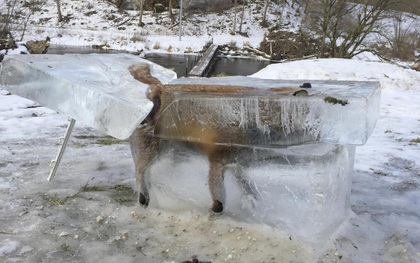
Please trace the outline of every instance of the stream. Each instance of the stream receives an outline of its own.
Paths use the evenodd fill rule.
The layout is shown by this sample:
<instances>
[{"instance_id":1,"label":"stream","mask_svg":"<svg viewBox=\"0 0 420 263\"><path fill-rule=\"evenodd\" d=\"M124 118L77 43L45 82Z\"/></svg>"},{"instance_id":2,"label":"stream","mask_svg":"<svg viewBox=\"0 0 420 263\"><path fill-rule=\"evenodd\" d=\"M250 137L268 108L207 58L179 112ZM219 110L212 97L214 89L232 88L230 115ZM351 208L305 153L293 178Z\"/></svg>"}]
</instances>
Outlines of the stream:
<instances>
[{"instance_id":1,"label":"stream","mask_svg":"<svg viewBox=\"0 0 420 263\"><path fill-rule=\"evenodd\" d=\"M241 57L222 57L220 56L216 59L218 60L213 73L213 76L237 76L235 75L243 76L250 75L264 68L271 63L269 61L260 59ZM179 77L185 77L199 60L201 56L194 54L182 54L160 53L148 53L143 57L146 59L164 67L175 71ZM121 53L121 51L102 49L97 49L89 47L71 46L59 46L51 45L48 50L47 54L77 54L106 53L112 54L113 53Z\"/></svg>"}]
</instances>

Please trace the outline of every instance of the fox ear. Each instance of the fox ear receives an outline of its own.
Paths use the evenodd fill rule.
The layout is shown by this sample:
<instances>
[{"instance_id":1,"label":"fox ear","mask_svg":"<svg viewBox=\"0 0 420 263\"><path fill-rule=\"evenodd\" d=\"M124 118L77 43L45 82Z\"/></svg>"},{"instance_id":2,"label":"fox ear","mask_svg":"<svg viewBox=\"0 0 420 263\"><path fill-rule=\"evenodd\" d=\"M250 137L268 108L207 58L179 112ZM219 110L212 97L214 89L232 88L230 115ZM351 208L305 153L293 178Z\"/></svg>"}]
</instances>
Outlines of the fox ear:
<instances>
[{"instance_id":1,"label":"fox ear","mask_svg":"<svg viewBox=\"0 0 420 263\"><path fill-rule=\"evenodd\" d=\"M299 90L293 93L293 96L308 96L308 92L307 91L302 89L303 90Z\"/></svg>"},{"instance_id":2,"label":"fox ear","mask_svg":"<svg viewBox=\"0 0 420 263\"><path fill-rule=\"evenodd\" d=\"M148 85L157 84L161 84L159 80L151 75L149 65L147 64L142 64L140 65L131 65L128 69L130 73L134 78L135 79L145 84L150 84Z\"/></svg>"}]
</instances>

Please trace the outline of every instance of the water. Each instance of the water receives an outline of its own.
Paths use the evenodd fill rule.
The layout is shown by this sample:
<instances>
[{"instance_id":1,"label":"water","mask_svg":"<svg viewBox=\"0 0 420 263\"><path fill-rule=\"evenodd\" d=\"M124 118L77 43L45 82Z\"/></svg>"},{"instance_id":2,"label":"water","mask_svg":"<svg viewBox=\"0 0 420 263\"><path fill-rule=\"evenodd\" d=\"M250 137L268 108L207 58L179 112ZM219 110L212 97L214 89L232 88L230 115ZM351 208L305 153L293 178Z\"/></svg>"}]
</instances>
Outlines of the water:
<instances>
[{"instance_id":1,"label":"water","mask_svg":"<svg viewBox=\"0 0 420 263\"><path fill-rule=\"evenodd\" d=\"M271 63L270 61L258 59L246 58L242 58L222 57L218 59L213 76L247 76L255 73L264 68Z\"/></svg>"},{"instance_id":2,"label":"water","mask_svg":"<svg viewBox=\"0 0 420 263\"><path fill-rule=\"evenodd\" d=\"M177 54L155 53L150 53L145 55L145 59L146 59L176 72L178 77L183 77L187 76L188 72L195 66L201 57L201 56L193 54Z\"/></svg>"},{"instance_id":3,"label":"water","mask_svg":"<svg viewBox=\"0 0 420 263\"><path fill-rule=\"evenodd\" d=\"M214 71L213 76L245 76L253 74L264 68L271 63L270 61L257 59L246 58L218 57L216 65ZM185 77L188 73L194 66L199 60L202 56L194 55L166 54L167 53L149 53L151 54L146 54L145 58L164 67L174 70L177 73L178 77Z\"/></svg>"},{"instance_id":4,"label":"water","mask_svg":"<svg viewBox=\"0 0 420 263\"><path fill-rule=\"evenodd\" d=\"M102 49L94 48L86 46L69 46L55 45L51 45L48 49L47 54L83 54L102 53L106 53L104 54L113 53L122 53L124 52L114 50L106 49Z\"/></svg>"},{"instance_id":5,"label":"water","mask_svg":"<svg viewBox=\"0 0 420 263\"><path fill-rule=\"evenodd\" d=\"M245 76L253 74L264 68L272 62L259 59L247 58L219 57L214 71L213 76ZM200 55L192 54L181 54L159 53L149 53L145 55L145 59L172 70L176 72L178 77L185 77L188 73L195 65L201 57ZM115 50L105 49L99 49L86 46L87 47L79 46L65 46L51 45L48 50L47 54L81 54L102 53L106 54L115 53L124 53L124 52Z\"/></svg>"}]
</instances>

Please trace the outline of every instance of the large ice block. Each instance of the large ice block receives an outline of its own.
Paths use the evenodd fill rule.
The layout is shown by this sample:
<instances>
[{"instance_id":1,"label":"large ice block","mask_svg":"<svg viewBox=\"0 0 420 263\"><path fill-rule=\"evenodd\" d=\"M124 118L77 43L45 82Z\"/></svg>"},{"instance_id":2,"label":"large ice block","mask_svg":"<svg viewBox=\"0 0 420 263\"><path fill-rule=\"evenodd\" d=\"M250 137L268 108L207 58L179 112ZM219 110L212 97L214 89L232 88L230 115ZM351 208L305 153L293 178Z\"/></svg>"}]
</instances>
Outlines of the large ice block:
<instances>
[{"instance_id":1,"label":"large ice block","mask_svg":"<svg viewBox=\"0 0 420 263\"><path fill-rule=\"evenodd\" d=\"M244 148L236 155L235 162L228 169L225 176L226 202L223 216L230 216L244 221L261 223L272 226L276 229L285 231L293 237L310 242L324 242L348 216L351 211L349 201L351 186L355 147L320 143L315 143L284 148ZM209 165L206 157L184 147L182 142L167 142L167 147L151 167L147 179L151 197L150 206L165 209L177 211L184 210L196 210L206 213L211 201L207 183L207 176ZM253 195L246 190L249 186L253 190Z\"/></svg>"},{"instance_id":2,"label":"large ice block","mask_svg":"<svg viewBox=\"0 0 420 263\"><path fill-rule=\"evenodd\" d=\"M300 81L265 80L246 77L176 79L169 84L203 84L257 87L258 91L241 92L236 94L209 94L185 92L176 93L172 102L164 111L157 121L155 135L166 139L164 148L147 174L151 206L172 210L198 210L206 212L211 202L208 181L209 164L205 154L200 154L186 147L183 141L206 142L199 139L210 137L212 142L235 147L233 161L225 175L226 200L224 204L224 215L246 221L266 224L285 231L293 237L313 243L322 244L350 214L350 196L355 149L355 145L364 144L373 130L379 114L380 86L377 82L310 81L312 88L307 89L309 96L294 97L287 93L273 93L266 89L288 87L296 88L304 84ZM197 137L197 132L211 135Z\"/></svg>"},{"instance_id":3,"label":"large ice block","mask_svg":"<svg viewBox=\"0 0 420 263\"><path fill-rule=\"evenodd\" d=\"M275 93L267 91L232 94L209 94L185 92L177 93L173 101L160 117L154 135L168 139L177 140L196 141L200 142L200 138L194 135L198 131L193 127L200 126L201 132L208 133L215 132L222 135L217 137L214 142L219 144L230 145L255 146L285 146L318 141L323 142L347 145L363 145L371 133L379 116L380 86L378 82L361 82L311 81L312 87L308 89L309 96L294 97L286 93ZM266 90L270 88L299 87L303 83L297 81L265 80L246 77L224 77L220 78L176 79L169 84L202 84L248 86Z\"/></svg>"},{"instance_id":4,"label":"large ice block","mask_svg":"<svg viewBox=\"0 0 420 263\"><path fill-rule=\"evenodd\" d=\"M47 107L53 109L87 125L120 139L127 139L134 130L147 115L150 111L153 105L145 96L148 85L136 81L128 71L128 67L133 64L137 65L147 63L151 69L151 73L163 83L166 83L177 77L174 72L136 56L127 54L66 54L64 55L8 55L1 64L0 84L11 93L34 100Z\"/></svg>"}]
</instances>

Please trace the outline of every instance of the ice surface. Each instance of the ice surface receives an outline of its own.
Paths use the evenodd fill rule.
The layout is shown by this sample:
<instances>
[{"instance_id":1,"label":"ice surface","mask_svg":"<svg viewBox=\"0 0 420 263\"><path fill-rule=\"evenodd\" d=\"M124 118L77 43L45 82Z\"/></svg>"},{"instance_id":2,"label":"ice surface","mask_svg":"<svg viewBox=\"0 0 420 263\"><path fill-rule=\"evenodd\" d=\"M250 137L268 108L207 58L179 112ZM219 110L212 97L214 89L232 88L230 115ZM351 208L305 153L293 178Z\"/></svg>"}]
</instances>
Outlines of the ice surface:
<instances>
[{"instance_id":1,"label":"ice surface","mask_svg":"<svg viewBox=\"0 0 420 263\"><path fill-rule=\"evenodd\" d=\"M224 216L231 216L249 222L257 222L272 226L276 229L288 232L293 238L297 237L308 242L320 242L328 238L341 223L350 214L349 198L350 196L355 147L320 143L282 148L241 148L225 175L226 197ZM177 211L182 210L198 210L205 213L211 204L211 200L207 183L207 175L209 166L206 158L184 147L182 142L167 142L169 146L160 156L150 169L147 179L150 189L151 199L150 206ZM245 190L250 186L254 195ZM234 174L243 174L235 177Z\"/></svg>"},{"instance_id":2,"label":"ice surface","mask_svg":"<svg viewBox=\"0 0 420 263\"><path fill-rule=\"evenodd\" d=\"M182 92L176 95L174 101L164 112L159 120L155 135L168 139L194 141L200 141L191 127L199 126L202 132L209 133L216 132L221 135L216 138L215 143L230 145L263 146L284 146L317 141L347 145L360 145L364 144L372 132L379 115L380 95L380 87L378 82L364 82L310 81L312 88L308 89L309 95L296 97L281 93L270 93L262 92L246 94L203 94ZM265 80L246 77L224 77L220 78L212 78L176 79L169 84L203 84L249 86L262 89L288 87L298 87L304 83L297 81ZM326 102L327 98L340 100L348 103L343 105L330 100Z\"/></svg>"},{"instance_id":3,"label":"ice surface","mask_svg":"<svg viewBox=\"0 0 420 263\"><path fill-rule=\"evenodd\" d=\"M151 109L153 105L144 95L148 86L135 80L127 70L130 65L148 63L151 69L151 73L164 84L177 77L174 72L136 56L127 54L67 54L65 55L12 55L6 56L1 65L0 82L3 87L14 94L34 100L47 107L57 111L85 124L120 139L126 139L147 115Z\"/></svg>"}]
</instances>

